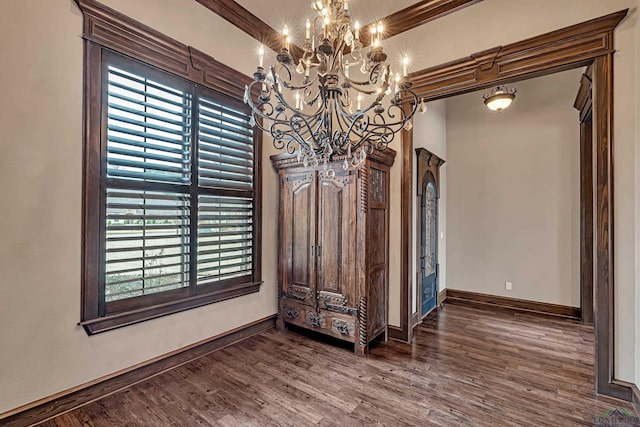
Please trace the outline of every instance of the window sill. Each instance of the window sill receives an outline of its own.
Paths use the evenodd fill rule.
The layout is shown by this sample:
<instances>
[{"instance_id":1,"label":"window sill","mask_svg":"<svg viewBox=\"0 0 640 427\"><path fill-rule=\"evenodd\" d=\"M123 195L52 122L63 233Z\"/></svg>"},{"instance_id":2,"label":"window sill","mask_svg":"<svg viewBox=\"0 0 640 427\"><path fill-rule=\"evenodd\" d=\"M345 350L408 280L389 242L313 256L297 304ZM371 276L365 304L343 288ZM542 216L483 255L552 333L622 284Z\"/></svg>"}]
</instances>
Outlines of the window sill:
<instances>
[{"instance_id":1,"label":"window sill","mask_svg":"<svg viewBox=\"0 0 640 427\"><path fill-rule=\"evenodd\" d=\"M229 299L257 292L260 290L260 286L263 282L251 282L190 297L168 303L160 304L144 308L106 316L80 322L88 335L93 335L137 323L175 313Z\"/></svg>"}]
</instances>

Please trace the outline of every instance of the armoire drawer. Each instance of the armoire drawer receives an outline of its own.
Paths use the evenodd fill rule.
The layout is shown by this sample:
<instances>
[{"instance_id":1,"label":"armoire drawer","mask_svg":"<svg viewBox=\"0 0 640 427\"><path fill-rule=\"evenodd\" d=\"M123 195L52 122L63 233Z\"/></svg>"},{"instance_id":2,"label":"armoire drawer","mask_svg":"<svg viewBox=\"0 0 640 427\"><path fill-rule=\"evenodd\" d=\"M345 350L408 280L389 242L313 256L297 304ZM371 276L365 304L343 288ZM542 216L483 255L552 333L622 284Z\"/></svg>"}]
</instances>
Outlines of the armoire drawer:
<instances>
[{"instance_id":1,"label":"armoire drawer","mask_svg":"<svg viewBox=\"0 0 640 427\"><path fill-rule=\"evenodd\" d=\"M316 311L311 307L294 302L286 301L282 301L282 317L285 322L330 335L339 339L351 342L355 342L356 328L357 328L356 319L354 316L345 315L326 310L322 310Z\"/></svg>"}]
</instances>

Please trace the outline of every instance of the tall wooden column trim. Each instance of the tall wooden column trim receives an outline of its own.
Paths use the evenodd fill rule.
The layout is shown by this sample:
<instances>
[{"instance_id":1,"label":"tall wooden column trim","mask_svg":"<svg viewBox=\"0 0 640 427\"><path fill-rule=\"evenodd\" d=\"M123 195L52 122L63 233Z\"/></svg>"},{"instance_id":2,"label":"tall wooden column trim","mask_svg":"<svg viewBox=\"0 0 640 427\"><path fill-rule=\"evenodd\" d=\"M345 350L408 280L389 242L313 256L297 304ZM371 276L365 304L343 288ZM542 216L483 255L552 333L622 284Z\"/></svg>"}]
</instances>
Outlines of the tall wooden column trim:
<instances>
[{"instance_id":1,"label":"tall wooden column trim","mask_svg":"<svg viewBox=\"0 0 640 427\"><path fill-rule=\"evenodd\" d=\"M581 260L580 267L580 306L581 320L586 324L593 324L594 314L594 304L593 261L594 247L593 243L594 211L593 196L594 192L593 171L593 119L592 108L593 98L592 93L593 67L591 64L581 77L580 86L573 106L579 111L580 123L580 256Z\"/></svg>"}]
</instances>

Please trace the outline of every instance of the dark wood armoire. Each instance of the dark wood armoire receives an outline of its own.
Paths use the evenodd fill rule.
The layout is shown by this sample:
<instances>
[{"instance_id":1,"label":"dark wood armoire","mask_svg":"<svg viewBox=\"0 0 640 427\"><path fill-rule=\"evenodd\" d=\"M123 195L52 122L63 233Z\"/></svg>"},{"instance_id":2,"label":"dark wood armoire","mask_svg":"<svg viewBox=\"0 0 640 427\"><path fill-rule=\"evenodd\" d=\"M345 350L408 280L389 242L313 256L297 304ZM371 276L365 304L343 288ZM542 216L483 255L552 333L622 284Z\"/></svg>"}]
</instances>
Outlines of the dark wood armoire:
<instances>
[{"instance_id":1,"label":"dark wood armoire","mask_svg":"<svg viewBox=\"0 0 640 427\"><path fill-rule=\"evenodd\" d=\"M367 353L370 342L381 335L386 338L388 318L389 213L390 169L395 157L395 151L388 149L371 153L359 169L344 171L342 165L343 159L337 159L331 165L336 177L329 177L321 166L318 171L302 165L295 156L285 155L272 156L271 160L279 175L279 211L278 278L279 294L278 327L283 328L289 324L313 330L336 338L354 343L354 351L359 354Z\"/></svg>"}]
</instances>

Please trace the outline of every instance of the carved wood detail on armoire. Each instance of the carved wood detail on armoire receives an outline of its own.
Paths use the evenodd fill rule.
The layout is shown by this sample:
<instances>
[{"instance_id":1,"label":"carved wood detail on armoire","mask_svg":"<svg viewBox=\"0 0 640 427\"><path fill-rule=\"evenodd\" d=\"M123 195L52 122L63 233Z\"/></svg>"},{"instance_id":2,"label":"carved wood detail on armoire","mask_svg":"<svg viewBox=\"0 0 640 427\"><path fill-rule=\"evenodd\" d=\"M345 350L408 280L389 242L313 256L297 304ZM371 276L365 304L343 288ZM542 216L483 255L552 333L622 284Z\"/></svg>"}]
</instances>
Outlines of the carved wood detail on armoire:
<instances>
[{"instance_id":1,"label":"carved wood detail on armoire","mask_svg":"<svg viewBox=\"0 0 640 427\"><path fill-rule=\"evenodd\" d=\"M279 185L278 282L279 297L277 325L279 329L294 325L353 343L355 353L362 355L368 353L369 344L378 337L387 337L388 318L390 173L396 154L392 149L374 150L359 168L344 171L343 166L344 158L337 157L329 165L335 173L334 177L329 176L322 165L315 169L303 165L296 157L287 154L271 156L272 164L278 173Z\"/></svg>"}]
</instances>

